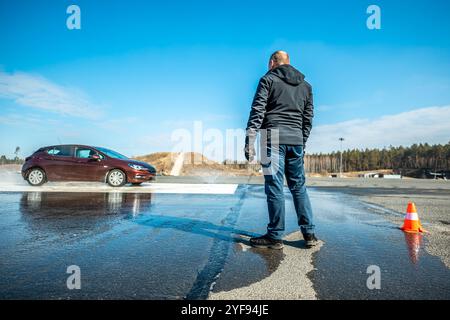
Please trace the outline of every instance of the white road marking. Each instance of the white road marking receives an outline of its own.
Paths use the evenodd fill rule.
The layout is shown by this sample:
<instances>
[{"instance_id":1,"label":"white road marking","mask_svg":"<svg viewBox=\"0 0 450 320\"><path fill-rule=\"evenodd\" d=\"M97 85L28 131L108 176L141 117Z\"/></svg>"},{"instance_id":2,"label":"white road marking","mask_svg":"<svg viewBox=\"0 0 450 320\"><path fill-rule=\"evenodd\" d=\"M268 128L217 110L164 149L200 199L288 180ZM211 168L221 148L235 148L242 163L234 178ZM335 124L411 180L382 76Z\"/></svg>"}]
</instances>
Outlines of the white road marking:
<instances>
[{"instance_id":1,"label":"white road marking","mask_svg":"<svg viewBox=\"0 0 450 320\"><path fill-rule=\"evenodd\" d=\"M154 193L177 194L234 194L238 185L236 184L195 184L173 183L145 183L138 187L130 186L127 185L122 187L114 188L102 183L76 183L72 182L64 183L59 182L57 183L48 183L42 186L37 187L26 185L4 184L0 184L0 192L110 192L133 193Z\"/></svg>"}]
</instances>

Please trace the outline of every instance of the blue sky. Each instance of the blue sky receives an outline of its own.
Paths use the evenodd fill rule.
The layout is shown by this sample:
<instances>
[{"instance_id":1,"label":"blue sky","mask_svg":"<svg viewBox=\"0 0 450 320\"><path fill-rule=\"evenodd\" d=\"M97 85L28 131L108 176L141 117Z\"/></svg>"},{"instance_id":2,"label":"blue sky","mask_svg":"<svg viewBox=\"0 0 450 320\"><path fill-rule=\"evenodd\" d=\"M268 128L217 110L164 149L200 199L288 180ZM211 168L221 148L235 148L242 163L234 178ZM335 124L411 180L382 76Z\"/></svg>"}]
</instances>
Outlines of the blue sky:
<instances>
[{"instance_id":1,"label":"blue sky","mask_svg":"<svg viewBox=\"0 0 450 320\"><path fill-rule=\"evenodd\" d=\"M129 155L172 150L171 133L178 128L192 129L193 121L201 120L204 128L230 129L245 128L251 102L259 78L266 72L268 55L275 50L282 49L290 52L292 64L304 73L314 89L316 112L314 127L308 147L311 152L330 151L339 147L337 138L344 135L346 147L380 147L418 142L445 143L450 140L450 1L361 1L285 1L281 2L248 0L206 1L43 1L3 0L0 4L0 152L11 156L16 146L21 146L24 157L40 146L62 143L81 143L111 147ZM381 7L381 30L369 30L366 26L366 9L371 3ZM67 6L77 4L81 9L81 30L67 30Z\"/></svg>"}]
</instances>

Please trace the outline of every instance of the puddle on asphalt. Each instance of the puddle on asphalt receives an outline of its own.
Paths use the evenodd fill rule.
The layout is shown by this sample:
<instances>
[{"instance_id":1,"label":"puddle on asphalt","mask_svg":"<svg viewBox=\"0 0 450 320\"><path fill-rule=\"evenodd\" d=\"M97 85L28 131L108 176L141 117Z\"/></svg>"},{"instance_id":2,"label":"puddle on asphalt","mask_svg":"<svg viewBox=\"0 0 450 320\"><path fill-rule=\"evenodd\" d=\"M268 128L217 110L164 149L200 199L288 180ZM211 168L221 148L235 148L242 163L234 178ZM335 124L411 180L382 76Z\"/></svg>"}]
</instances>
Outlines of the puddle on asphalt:
<instances>
[{"instance_id":1,"label":"puddle on asphalt","mask_svg":"<svg viewBox=\"0 0 450 320\"><path fill-rule=\"evenodd\" d=\"M313 192L312 201L315 212L319 236L325 241L325 245L314 256L315 271L308 274L312 280L319 299L450 299L450 272L438 257L431 256L423 249L426 244L426 235L404 233L395 225L369 210L367 206L352 196L341 193ZM371 274L367 274L367 268L372 265L377 265L381 271L381 289L367 289L367 279Z\"/></svg>"},{"instance_id":2,"label":"puddle on asphalt","mask_svg":"<svg viewBox=\"0 0 450 320\"><path fill-rule=\"evenodd\" d=\"M0 194L5 211L0 209L0 229L4 231L0 235L0 258L9 256L8 263L0 266L0 298L102 298L201 299L206 298L212 287L227 290L259 281L275 270L283 257L281 251L269 256L266 251L247 248L249 237L254 235L251 228L237 228L242 206L248 196L248 187L240 187L234 195L185 195L122 193L47 193L33 192ZM55 282L65 283L65 263L81 265L85 281L84 290L77 292L66 290L64 286ZM260 210L253 210L247 219L259 221Z\"/></svg>"},{"instance_id":3,"label":"puddle on asphalt","mask_svg":"<svg viewBox=\"0 0 450 320\"><path fill-rule=\"evenodd\" d=\"M271 250L254 248L250 248L246 245L242 245L237 242L233 247L218 280L214 283L213 292L229 291L238 288L248 286L254 283L258 282L267 277L277 269L284 257L283 250Z\"/></svg>"},{"instance_id":4,"label":"puddle on asphalt","mask_svg":"<svg viewBox=\"0 0 450 320\"><path fill-rule=\"evenodd\" d=\"M227 291L261 281L277 269L284 257L283 251L256 249L248 247L248 236L265 233L267 217L263 187L240 185L234 195L209 195L114 193L41 193L37 192L0 194L0 258L9 263L0 265L0 298L99 298L204 299L213 287L214 292ZM325 192L310 187L310 195L315 215L318 236L326 243L314 256L315 271L308 274L320 299L450 299L449 271L439 259L424 252L426 236L405 234L378 214L371 212L357 197L335 192ZM77 293L69 292L64 288L67 263L81 265L85 276L85 289ZM366 271L371 264L381 268L381 290L369 290L366 285L368 275ZM297 230L296 219L289 193L286 189L286 234ZM55 283L55 278L63 284Z\"/></svg>"}]
</instances>

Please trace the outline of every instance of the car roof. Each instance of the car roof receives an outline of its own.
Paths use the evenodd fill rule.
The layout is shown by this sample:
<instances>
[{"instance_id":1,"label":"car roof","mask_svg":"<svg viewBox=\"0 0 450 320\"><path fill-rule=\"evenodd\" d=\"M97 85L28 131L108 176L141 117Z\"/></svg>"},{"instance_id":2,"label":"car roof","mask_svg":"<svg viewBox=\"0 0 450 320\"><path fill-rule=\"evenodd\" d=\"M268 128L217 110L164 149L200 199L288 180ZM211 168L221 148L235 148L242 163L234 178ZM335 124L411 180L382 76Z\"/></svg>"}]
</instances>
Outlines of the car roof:
<instances>
[{"instance_id":1,"label":"car roof","mask_svg":"<svg viewBox=\"0 0 450 320\"><path fill-rule=\"evenodd\" d=\"M95 149L97 148L93 146L84 145L74 144L62 144L60 145L53 145L40 148L43 149L59 147L83 147Z\"/></svg>"}]
</instances>

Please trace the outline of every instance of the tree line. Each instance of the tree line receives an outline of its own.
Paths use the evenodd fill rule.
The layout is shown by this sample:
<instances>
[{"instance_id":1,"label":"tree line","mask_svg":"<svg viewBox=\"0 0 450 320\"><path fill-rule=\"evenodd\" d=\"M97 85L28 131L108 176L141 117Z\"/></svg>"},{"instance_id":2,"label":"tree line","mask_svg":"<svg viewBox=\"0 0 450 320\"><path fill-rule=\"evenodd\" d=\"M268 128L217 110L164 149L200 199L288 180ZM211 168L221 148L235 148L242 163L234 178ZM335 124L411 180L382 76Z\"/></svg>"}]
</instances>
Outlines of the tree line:
<instances>
[{"instance_id":1,"label":"tree line","mask_svg":"<svg viewBox=\"0 0 450 320\"><path fill-rule=\"evenodd\" d=\"M385 169L391 169L395 171L418 169L425 169L433 171L446 171L450 170L450 142L444 145L440 144L431 145L429 144L414 144L408 147L399 146L380 149L358 149L346 150L342 152L342 172L359 171L367 171ZM334 173L339 172L340 162L340 152L334 152L330 153L305 155L305 171L311 173Z\"/></svg>"},{"instance_id":2,"label":"tree line","mask_svg":"<svg viewBox=\"0 0 450 320\"><path fill-rule=\"evenodd\" d=\"M9 164L23 164L24 162L24 160L19 158L19 153L21 150L20 146L17 146L15 149L14 153L15 157L12 159L7 158L4 154L0 158L0 165Z\"/></svg>"},{"instance_id":3,"label":"tree line","mask_svg":"<svg viewBox=\"0 0 450 320\"><path fill-rule=\"evenodd\" d=\"M8 158L4 155L0 156L0 163L1 165L8 164L23 164L24 162L24 160L19 158L18 156L17 156L12 159Z\"/></svg>"}]
</instances>

